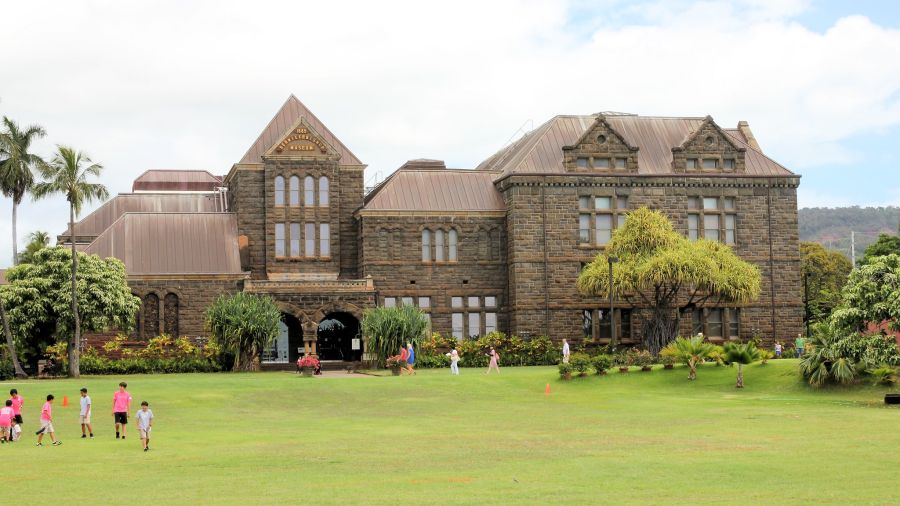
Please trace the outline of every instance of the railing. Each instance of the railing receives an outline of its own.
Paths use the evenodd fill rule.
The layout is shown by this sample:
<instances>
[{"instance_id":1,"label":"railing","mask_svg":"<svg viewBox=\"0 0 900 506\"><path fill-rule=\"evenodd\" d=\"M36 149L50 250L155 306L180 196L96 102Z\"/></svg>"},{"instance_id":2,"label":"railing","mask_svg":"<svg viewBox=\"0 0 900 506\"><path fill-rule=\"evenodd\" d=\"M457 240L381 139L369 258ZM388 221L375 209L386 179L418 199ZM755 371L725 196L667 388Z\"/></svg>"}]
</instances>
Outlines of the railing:
<instances>
[{"instance_id":1,"label":"railing","mask_svg":"<svg viewBox=\"0 0 900 506\"><path fill-rule=\"evenodd\" d=\"M244 287L245 291L261 293L268 292L282 292L286 291L302 293L329 292L347 292L374 291L374 281L370 278L359 280L281 280L277 281L267 280L246 280Z\"/></svg>"}]
</instances>

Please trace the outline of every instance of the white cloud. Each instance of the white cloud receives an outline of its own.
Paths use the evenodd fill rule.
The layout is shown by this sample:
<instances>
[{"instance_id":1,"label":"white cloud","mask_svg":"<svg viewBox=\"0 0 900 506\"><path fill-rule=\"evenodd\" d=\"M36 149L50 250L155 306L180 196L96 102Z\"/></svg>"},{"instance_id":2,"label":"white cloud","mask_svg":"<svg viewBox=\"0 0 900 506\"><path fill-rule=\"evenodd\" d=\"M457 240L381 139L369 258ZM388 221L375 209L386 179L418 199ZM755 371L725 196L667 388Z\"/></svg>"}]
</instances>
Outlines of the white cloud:
<instances>
[{"instance_id":1,"label":"white cloud","mask_svg":"<svg viewBox=\"0 0 900 506\"><path fill-rule=\"evenodd\" d=\"M38 122L47 128L50 138L40 146L46 153L56 141L83 148L108 167L104 180L113 192L129 191L131 180L147 168L206 168L222 174L239 158L290 92L297 94L369 167L368 176L389 173L409 157L445 158L450 166L471 167L497 149L528 119L537 124L555 114L618 110L649 114L712 115L723 126L747 119L766 151L788 167L803 171L825 160L852 161L856 155L840 145L843 139L900 124L900 34L859 16L840 19L824 34L811 31L791 20L810 6L808 1L736 0L731 2L669 1L635 3L611 0L600 4L608 9L590 13L596 2L506 0L494 2L247 2L226 1L129 3L96 0L92 2L17 2L4 6L4 18L30 21L4 25L4 44L0 45L0 111L23 123ZM62 199L22 206L20 232L46 228L54 234L64 230L67 213ZM0 266L9 258L8 231L0 231ZM0 223L9 222L8 206L0 203Z\"/></svg>"}]
</instances>

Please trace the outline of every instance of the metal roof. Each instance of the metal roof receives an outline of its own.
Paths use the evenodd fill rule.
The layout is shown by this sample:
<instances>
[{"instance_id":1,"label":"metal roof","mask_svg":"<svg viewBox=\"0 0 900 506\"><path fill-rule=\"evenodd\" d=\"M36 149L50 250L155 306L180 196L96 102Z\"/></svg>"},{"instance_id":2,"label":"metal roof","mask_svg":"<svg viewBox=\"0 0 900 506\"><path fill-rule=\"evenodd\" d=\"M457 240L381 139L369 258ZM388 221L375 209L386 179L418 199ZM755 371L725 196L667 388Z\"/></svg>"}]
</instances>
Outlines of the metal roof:
<instances>
[{"instance_id":1,"label":"metal roof","mask_svg":"<svg viewBox=\"0 0 900 506\"><path fill-rule=\"evenodd\" d=\"M190 193L180 194L176 193L167 194L139 193L137 194L120 194L105 203L99 208L75 224L76 237L96 237L102 233L123 214L129 212L218 212L218 200L215 194L194 194ZM68 229L61 236L68 237Z\"/></svg>"},{"instance_id":2,"label":"metal roof","mask_svg":"<svg viewBox=\"0 0 900 506\"><path fill-rule=\"evenodd\" d=\"M4 269L0 269L0 285L8 284L5 275L6 270Z\"/></svg>"},{"instance_id":3,"label":"metal roof","mask_svg":"<svg viewBox=\"0 0 900 506\"><path fill-rule=\"evenodd\" d=\"M503 198L494 185L493 180L496 174L490 172L459 169L417 168L401 168L395 172L367 196L363 211L415 211L434 212L457 211L505 211L505 204Z\"/></svg>"},{"instance_id":4,"label":"metal roof","mask_svg":"<svg viewBox=\"0 0 900 506\"><path fill-rule=\"evenodd\" d=\"M134 181L132 191L136 192L171 191L213 191L218 187L222 186L222 177L216 176L205 170L166 170L152 169L146 171Z\"/></svg>"},{"instance_id":5,"label":"metal roof","mask_svg":"<svg viewBox=\"0 0 900 506\"><path fill-rule=\"evenodd\" d=\"M125 264L128 275L219 274L241 274L236 216L230 213L125 213L105 231L86 249L84 253L118 258Z\"/></svg>"},{"instance_id":6,"label":"metal roof","mask_svg":"<svg viewBox=\"0 0 900 506\"><path fill-rule=\"evenodd\" d=\"M516 173L565 173L563 147L575 144L594 123L599 115L562 115L553 118L493 155L479 165L476 169L497 171L497 179ZM672 174L672 148L681 146L684 142L703 122L705 118L685 117L653 117L630 115L609 115L604 117L610 126L620 133L627 143L638 148L638 175L661 175ZM745 161L746 173L736 175L773 176L790 176L794 174L750 145L742 133L736 128L723 130L739 148L746 148Z\"/></svg>"},{"instance_id":7,"label":"metal roof","mask_svg":"<svg viewBox=\"0 0 900 506\"><path fill-rule=\"evenodd\" d=\"M239 163L262 163L262 156L279 141L287 132L301 117L330 145L340 154L339 165L362 165L361 161L300 101L294 95L290 96L249 149Z\"/></svg>"}]
</instances>

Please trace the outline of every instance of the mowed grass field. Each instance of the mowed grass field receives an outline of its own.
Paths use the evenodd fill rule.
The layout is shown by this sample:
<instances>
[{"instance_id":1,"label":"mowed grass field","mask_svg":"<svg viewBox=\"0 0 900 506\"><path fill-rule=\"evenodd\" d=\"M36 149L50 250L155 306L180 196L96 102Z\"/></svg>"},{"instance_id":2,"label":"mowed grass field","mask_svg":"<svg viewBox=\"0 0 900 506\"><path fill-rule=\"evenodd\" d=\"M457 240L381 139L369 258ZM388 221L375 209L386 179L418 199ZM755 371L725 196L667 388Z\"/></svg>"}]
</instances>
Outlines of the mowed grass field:
<instances>
[{"instance_id":1,"label":"mowed grass field","mask_svg":"<svg viewBox=\"0 0 900 506\"><path fill-rule=\"evenodd\" d=\"M900 504L900 409L883 406L884 387L812 390L798 380L794 359L746 367L746 389L734 390L734 368L702 366L697 382L687 382L685 368L559 381L555 368L504 368L500 376L464 368L460 377L451 377L447 370L420 371L416 377L364 377L304 378L288 373L130 376L2 383L4 395L14 385L26 397L24 442L0 447L2 496L13 503L62 504L610 504L763 504L851 503L856 504ZM133 423L127 441L115 440L110 400L119 380L126 379L137 405L147 399L157 418L150 453L143 453ZM40 406L47 392L56 395L55 424L63 446L36 448L34 443ZM95 440L79 440L78 389L85 385L93 396ZM62 408L63 395L69 395L70 407Z\"/></svg>"}]
</instances>

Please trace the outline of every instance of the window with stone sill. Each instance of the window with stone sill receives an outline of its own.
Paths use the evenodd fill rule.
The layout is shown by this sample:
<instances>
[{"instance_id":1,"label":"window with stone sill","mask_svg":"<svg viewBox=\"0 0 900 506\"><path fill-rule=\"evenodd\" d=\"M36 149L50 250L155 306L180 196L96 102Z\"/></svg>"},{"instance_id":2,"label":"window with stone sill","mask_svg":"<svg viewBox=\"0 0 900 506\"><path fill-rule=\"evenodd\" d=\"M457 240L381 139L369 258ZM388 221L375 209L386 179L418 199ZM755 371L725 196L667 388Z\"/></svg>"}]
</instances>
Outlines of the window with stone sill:
<instances>
[{"instance_id":1,"label":"window with stone sill","mask_svg":"<svg viewBox=\"0 0 900 506\"><path fill-rule=\"evenodd\" d=\"M584 337L588 338L611 339L611 331L609 309L586 309L582 311L582 330ZM628 308L615 308L616 327L617 341L627 341L632 339L632 309Z\"/></svg>"},{"instance_id":2,"label":"window with stone sill","mask_svg":"<svg viewBox=\"0 0 900 506\"><path fill-rule=\"evenodd\" d=\"M319 223L319 257L331 257L330 246L331 245L330 238L330 223Z\"/></svg>"},{"instance_id":3,"label":"window with stone sill","mask_svg":"<svg viewBox=\"0 0 900 506\"><path fill-rule=\"evenodd\" d=\"M290 223L290 255L293 259L301 256L301 223Z\"/></svg>"},{"instance_id":4,"label":"window with stone sill","mask_svg":"<svg viewBox=\"0 0 900 506\"><path fill-rule=\"evenodd\" d=\"M461 340L466 337L475 338L498 330L497 301L497 296L471 296L467 297L453 296L450 304L453 311L451 315L451 333L456 339Z\"/></svg>"},{"instance_id":5,"label":"window with stone sill","mask_svg":"<svg viewBox=\"0 0 900 506\"><path fill-rule=\"evenodd\" d=\"M300 204L300 180L298 176L291 176L289 180L289 202L291 207L298 207Z\"/></svg>"},{"instance_id":6,"label":"window with stone sill","mask_svg":"<svg viewBox=\"0 0 900 506\"><path fill-rule=\"evenodd\" d=\"M311 258L316 256L315 250L316 240L316 227L314 223L306 223L304 233L305 231L305 242L304 257Z\"/></svg>"},{"instance_id":7,"label":"window with stone sill","mask_svg":"<svg viewBox=\"0 0 900 506\"><path fill-rule=\"evenodd\" d=\"M315 207L315 182L313 176L306 176L304 179L304 207Z\"/></svg>"},{"instance_id":8,"label":"window with stone sill","mask_svg":"<svg viewBox=\"0 0 900 506\"><path fill-rule=\"evenodd\" d=\"M274 194L275 206L284 206L285 202L285 179L281 176L276 176L274 180Z\"/></svg>"},{"instance_id":9,"label":"window with stone sill","mask_svg":"<svg viewBox=\"0 0 900 506\"><path fill-rule=\"evenodd\" d=\"M627 196L579 196L579 217L578 244L604 246L610 241L613 231L624 224L628 207Z\"/></svg>"},{"instance_id":10,"label":"window with stone sill","mask_svg":"<svg viewBox=\"0 0 900 506\"><path fill-rule=\"evenodd\" d=\"M329 204L329 195L330 185L329 178L325 176L321 176L318 181L318 193L319 197L318 204L321 207L327 207Z\"/></svg>"},{"instance_id":11,"label":"window with stone sill","mask_svg":"<svg viewBox=\"0 0 900 506\"><path fill-rule=\"evenodd\" d=\"M736 197L689 197L687 220L688 236L689 240L696 240L701 237L711 240L720 241L730 245L736 245L736 234L737 216L734 211L736 210Z\"/></svg>"},{"instance_id":12,"label":"window with stone sill","mask_svg":"<svg viewBox=\"0 0 900 506\"><path fill-rule=\"evenodd\" d=\"M692 328L692 335L696 335L702 333L705 337L713 339L740 339L740 308L693 308L690 312Z\"/></svg>"},{"instance_id":13,"label":"window with stone sill","mask_svg":"<svg viewBox=\"0 0 900 506\"><path fill-rule=\"evenodd\" d=\"M285 248L285 223L275 223L275 257L283 257L286 255Z\"/></svg>"},{"instance_id":14,"label":"window with stone sill","mask_svg":"<svg viewBox=\"0 0 900 506\"><path fill-rule=\"evenodd\" d=\"M447 231L440 229L430 230L432 229L422 229L422 262L444 263L448 262L453 263L458 261L458 246L459 236L458 232L454 227Z\"/></svg>"}]
</instances>

